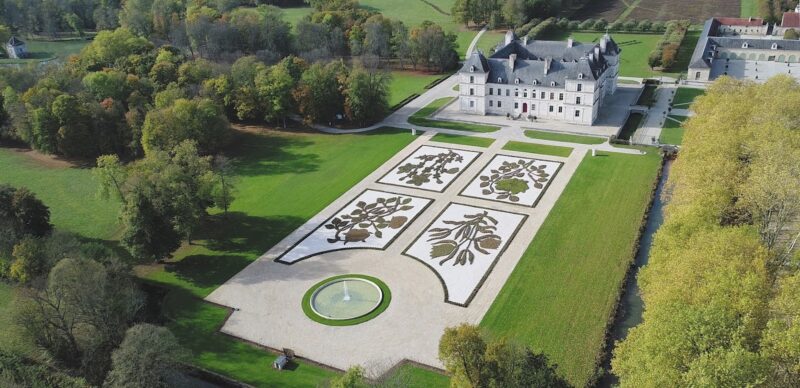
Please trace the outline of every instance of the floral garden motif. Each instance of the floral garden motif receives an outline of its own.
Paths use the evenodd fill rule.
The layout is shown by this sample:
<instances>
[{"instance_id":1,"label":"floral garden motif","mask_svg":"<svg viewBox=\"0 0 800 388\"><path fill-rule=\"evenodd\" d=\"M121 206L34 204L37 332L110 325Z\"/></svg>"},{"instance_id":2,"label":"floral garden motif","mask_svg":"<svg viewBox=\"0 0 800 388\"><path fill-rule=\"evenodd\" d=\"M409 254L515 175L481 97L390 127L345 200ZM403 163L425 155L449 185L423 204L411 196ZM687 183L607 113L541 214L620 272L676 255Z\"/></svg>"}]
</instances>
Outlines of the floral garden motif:
<instances>
[{"instance_id":1,"label":"floral garden motif","mask_svg":"<svg viewBox=\"0 0 800 388\"><path fill-rule=\"evenodd\" d=\"M373 236L380 239L384 236L382 230L386 228L399 229L408 222L408 217L395 214L401 211L407 211L415 208L410 204L412 199L398 196L389 198L377 198L372 204L360 201L356 204L356 208L347 214L343 214L332 219L324 228L335 231L334 237L326 239L328 243L334 244L340 242L344 244L351 242L363 242Z\"/></svg>"},{"instance_id":2,"label":"floral garden motif","mask_svg":"<svg viewBox=\"0 0 800 388\"><path fill-rule=\"evenodd\" d=\"M390 172L380 179L380 183L410 187L433 191L442 191L480 154L479 152L430 146L425 145L420 147L399 164Z\"/></svg>"},{"instance_id":3,"label":"floral garden motif","mask_svg":"<svg viewBox=\"0 0 800 388\"><path fill-rule=\"evenodd\" d=\"M398 194L375 190L366 190L336 212L327 220L320 224L282 254L276 261L286 264L292 264L321 253L345 249L385 249L433 201L429 199L403 194Z\"/></svg>"},{"instance_id":4,"label":"floral garden motif","mask_svg":"<svg viewBox=\"0 0 800 388\"><path fill-rule=\"evenodd\" d=\"M463 216L463 220L458 221L444 220L443 223L453 227L432 228L428 231L430 235L429 242L433 242L431 253L432 258L444 258L439 261L439 266L455 258L452 265L460 265L473 264L475 257L474 250L485 255L489 255L489 250L496 250L502 244L502 238L494 234L497 229L498 220L488 215L487 210L477 214Z\"/></svg>"},{"instance_id":5,"label":"floral garden motif","mask_svg":"<svg viewBox=\"0 0 800 388\"><path fill-rule=\"evenodd\" d=\"M531 206L535 205L541 195L552 180L560 167L561 163L549 161L502 155L497 155L468 187L462 192L462 195Z\"/></svg>"},{"instance_id":6,"label":"floral garden motif","mask_svg":"<svg viewBox=\"0 0 800 388\"><path fill-rule=\"evenodd\" d=\"M403 253L420 261L436 273L445 289L445 300L450 303L462 306L467 306L502 254L526 218L526 215L454 203L450 203Z\"/></svg>"}]
</instances>

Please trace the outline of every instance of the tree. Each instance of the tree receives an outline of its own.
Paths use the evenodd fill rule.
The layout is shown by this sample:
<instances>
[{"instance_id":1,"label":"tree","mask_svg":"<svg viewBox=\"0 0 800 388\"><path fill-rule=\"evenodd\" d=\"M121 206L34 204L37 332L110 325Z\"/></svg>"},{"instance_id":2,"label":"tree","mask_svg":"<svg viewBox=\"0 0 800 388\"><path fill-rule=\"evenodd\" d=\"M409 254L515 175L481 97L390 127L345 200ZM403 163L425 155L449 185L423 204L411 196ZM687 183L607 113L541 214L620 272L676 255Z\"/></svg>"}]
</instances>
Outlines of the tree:
<instances>
[{"instance_id":1,"label":"tree","mask_svg":"<svg viewBox=\"0 0 800 388\"><path fill-rule=\"evenodd\" d=\"M157 261L170 256L180 245L181 237L169 220L167 210L158 208L145 194L138 191L132 191L127 197L121 212L124 231L121 240L123 246L135 257L152 261Z\"/></svg>"},{"instance_id":2,"label":"tree","mask_svg":"<svg viewBox=\"0 0 800 388\"><path fill-rule=\"evenodd\" d=\"M800 39L800 33L799 33L793 28L788 28L784 33L784 39L791 40L796 40Z\"/></svg>"},{"instance_id":3,"label":"tree","mask_svg":"<svg viewBox=\"0 0 800 388\"><path fill-rule=\"evenodd\" d=\"M126 0L119 14L119 22L121 26L140 36L145 37L150 36L153 30L153 17L152 12L153 0Z\"/></svg>"},{"instance_id":4,"label":"tree","mask_svg":"<svg viewBox=\"0 0 800 388\"><path fill-rule=\"evenodd\" d=\"M330 386L332 388L365 388L368 386L365 381L365 370L360 366L355 366L348 368L344 374L337 376L331 379Z\"/></svg>"},{"instance_id":5,"label":"tree","mask_svg":"<svg viewBox=\"0 0 800 388\"><path fill-rule=\"evenodd\" d=\"M458 61L458 55L456 51L456 38L454 34L450 33L445 33L442 27L432 22L427 21L418 26L413 28L410 33L411 51L412 60L414 64L421 63L427 67L435 69L441 72L453 67Z\"/></svg>"},{"instance_id":6,"label":"tree","mask_svg":"<svg viewBox=\"0 0 800 388\"><path fill-rule=\"evenodd\" d=\"M23 238L20 242L15 245L12 254L13 261L10 263L8 277L20 283L28 283L37 278L45 274L47 267L47 259L44 255L44 251L40 240L34 237L27 236Z\"/></svg>"},{"instance_id":7,"label":"tree","mask_svg":"<svg viewBox=\"0 0 800 388\"><path fill-rule=\"evenodd\" d=\"M485 387L489 379L485 356L487 345L477 327L465 323L456 327L446 328L440 340L439 347L439 357L444 364L446 369L451 373L454 385L472 387Z\"/></svg>"},{"instance_id":8,"label":"tree","mask_svg":"<svg viewBox=\"0 0 800 388\"><path fill-rule=\"evenodd\" d=\"M230 205L233 201L235 192L234 183L235 183L234 162L230 159L222 155L216 155L213 160L213 165L214 175L217 182L212 193L215 206L223 210L225 215L227 216Z\"/></svg>"},{"instance_id":9,"label":"tree","mask_svg":"<svg viewBox=\"0 0 800 388\"><path fill-rule=\"evenodd\" d=\"M152 49L153 45L145 38L134 35L131 31L125 28L119 28L113 31L102 31L97 34L92 42L81 51L80 58L80 62L89 70L99 70L105 67L112 67L115 62L132 55L141 54Z\"/></svg>"},{"instance_id":10,"label":"tree","mask_svg":"<svg viewBox=\"0 0 800 388\"><path fill-rule=\"evenodd\" d=\"M170 150L185 140L191 140L196 141L200 151L206 153L214 152L226 143L230 134L230 126L220 106L208 99L196 98L191 100L183 99L176 100L173 105L165 108L153 110L147 113L142 130L142 145L146 153L151 152L157 149Z\"/></svg>"},{"instance_id":11,"label":"tree","mask_svg":"<svg viewBox=\"0 0 800 388\"><path fill-rule=\"evenodd\" d=\"M128 329L122 342L112 355L112 368L105 382L105 386L112 387L168 387L179 372L182 363L187 357L187 353L180 345L175 337L167 328L146 324L139 324Z\"/></svg>"},{"instance_id":12,"label":"tree","mask_svg":"<svg viewBox=\"0 0 800 388\"><path fill-rule=\"evenodd\" d=\"M256 77L255 82L258 98L263 105L264 119L268 121L281 121L285 129L286 126L286 118L295 110L295 102L292 95L297 83L286 67L277 65L268 69L264 68Z\"/></svg>"},{"instance_id":13,"label":"tree","mask_svg":"<svg viewBox=\"0 0 800 388\"><path fill-rule=\"evenodd\" d=\"M349 119L362 125L380 120L385 114L388 109L389 85L390 77L387 73L377 72L369 72L363 69L357 68L352 70L348 78L345 93L345 111Z\"/></svg>"},{"instance_id":14,"label":"tree","mask_svg":"<svg viewBox=\"0 0 800 388\"><path fill-rule=\"evenodd\" d=\"M306 122L332 122L338 113L343 113L344 97L341 92L340 81L346 78L347 70L341 62L332 62L326 65L315 63L304 73L294 93L295 100L298 104L298 109Z\"/></svg>"}]
</instances>

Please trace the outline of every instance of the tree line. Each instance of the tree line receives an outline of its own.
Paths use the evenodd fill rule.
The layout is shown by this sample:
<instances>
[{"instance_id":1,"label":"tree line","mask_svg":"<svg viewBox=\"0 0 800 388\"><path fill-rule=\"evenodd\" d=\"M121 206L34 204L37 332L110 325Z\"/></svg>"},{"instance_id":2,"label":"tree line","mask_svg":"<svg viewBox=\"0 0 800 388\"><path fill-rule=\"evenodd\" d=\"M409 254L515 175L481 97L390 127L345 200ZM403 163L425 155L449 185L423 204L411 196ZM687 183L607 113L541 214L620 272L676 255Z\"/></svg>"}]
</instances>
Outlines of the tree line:
<instances>
[{"instance_id":1,"label":"tree line","mask_svg":"<svg viewBox=\"0 0 800 388\"><path fill-rule=\"evenodd\" d=\"M671 170L668 185L669 199L663 224L655 236L648 265L641 270L638 278L645 307L642 324L632 329L625 340L617 344L612 366L623 387L746 386L791 387L800 385L800 228L800 109L800 84L790 76L777 76L762 84L722 77L691 106L696 115L688 119L682 148Z\"/></svg>"},{"instance_id":2,"label":"tree line","mask_svg":"<svg viewBox=\"0 0 800 388\"><path fill-rule=\"evenodd\" d=\"M163 386L179 377L181 361L185 359L186 353L168 329L147 323L154 320L145 307L146 296L132 274L130 264L105 245L93 242L83 242L73 235L55 230L51 224L49 208L27 189L1 185L0 191L0 281L12 281L16 290L9 314L12 325L5 334L10 335L40 351L41 355L22 354L12 349L0 349L0 386L52 386L79 387L104 385L110 387L145 386Z\"/></svg>"}]
</instances>

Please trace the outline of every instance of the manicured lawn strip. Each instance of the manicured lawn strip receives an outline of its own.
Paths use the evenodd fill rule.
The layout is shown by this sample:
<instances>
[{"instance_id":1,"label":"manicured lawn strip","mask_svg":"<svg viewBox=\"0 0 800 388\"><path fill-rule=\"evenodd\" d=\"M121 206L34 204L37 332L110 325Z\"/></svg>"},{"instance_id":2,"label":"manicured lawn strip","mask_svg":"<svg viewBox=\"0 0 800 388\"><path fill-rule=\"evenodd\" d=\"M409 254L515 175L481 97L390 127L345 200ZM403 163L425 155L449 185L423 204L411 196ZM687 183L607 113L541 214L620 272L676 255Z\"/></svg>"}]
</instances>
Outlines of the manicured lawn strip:
<instances>
[{"instance_id":1,"label":"manicured lawn strip","mask_svg":"<svg viewBox=\"0 0 800 388\"><path fill-rule=\"evenodd\" d=\"M447 104L455 98L451 97L446 97L435 100L412 115L408 120L411 124L430 127L485 133L498 131L501 127L478 124L462 122L436 120L427 118L439 109Z\"/></svg>"},{"instance_id":2,"label":"manicured lawn strip","mask_svg":"<svg viewBox=\"0 0 800 388\"><path fill-rule=\"evenodd\" d=\"M389 90L390 94L389 101L389 106L394 106L406 98L414 94L421 94L425 92L425 86L443 76L439 74L427 74L419 72L405 71L391 71L392 79L389 85Z\"/></svg>"},{"instance_id":3,"label":"manicured lawn strip","mask_svg":"<svg viewBox=\"0 0 800 388\"><path fill-rule=\"evenodd\" d=\"M410 365L403 365L397 373L403 376L403 381L408 382L404 386L411 387L440 388L446 388L450 387L450 378L447 376L427 369Z\"/></svg>"},{"instance_id":4,"label":"manicured lawn strip","mask_svg":"<svg viewBox=\"0 0 800 388\"><path fill-rule=\"evenodd\" d=\"M689 109L690 105L696 98L705 94L705 90L703 89L687 88L683 87L677 89L673 98L672 105L674 108L683 109Z\"/></svg>"},{"instance_id":5,"label":"manicured lawn strip","mask_svg":"<svg viewBox=\"0 0 800 388\"><path fill-rule=\"evenodd\" d=\"M514 141L510 141L502 148L505 150L533 153L537 154L564 157L569 157L573 150L573 148L556 146Z\"/></svg>"},{"instance_id":6,"label":"manicured lawn strip","mask_svg":"<svg viewBox=\"0 0 800 388\"><path fill-rule=\"evenodd\" d=\"M464 145L479 147L488 147L496 140L491 138L484 138L472 136L452 135L450 134L438 133L430 140L439 142Z\"/></svg>"},{"instance_id":7,"label":"manicured lawn strip","mask_svg":"<svg viewBox=\"0 0 800 388\"><path fill-rule=\"evenodd\" d=\"M744 18L751 17L759 17L758 6L758 0L741 0L740 6L741 10L740 13L740 17Z\"/></svg>"},{"instance_id":8,"label":"manicured lawn strip","mask_svg":"<svg viewBox=\"0 0 800 388\"><path fill-rule=\"evenodd\" d=\"M356 325L370 320L376 317L386 310L391 302L391 291L387 285L377 278L358 274L345 274L329 278L319 282L313 286L307 291L302 300L302 309L306 316L316 322L330 326L347 326ZM342 278L349 278L364 279L372 282L379 287L382 293L382 300L378 307L374 310L363 316L351 319L340 320L328 319L316 314L311 305L311 298L318 289L329 282Z\"/></svg>"},{"instance_id":9,"label":"manicured lawn strip","mask_svg":"<svg viewBox=\"0 0 800 388\"><path fill-rule=\"evenodd\" d=\"M605 142L606 138L568 134L556 133L529 129L524 131L525 135L530 138L544 140L585 144L601 144Z\"/></svg>"},{"instance_id":10,"label":"manicured lawn strip","mask_svg":"<svg viewBox=\"0 0 800 388\"><path fill-rule=\"evenodd\" d=\"M216 214L198 234L193 244L184 246L164 268L139 268L139 273L146 279L171 288L163 309L170 319L170 326L184 345L192 351L194 363L230 377L260 386L314 386L330 376L329 372L312 365L301 364L295 371L274 373L269 364L275 356L233 338L216 333L226 316L226 310L200 300L321 210L415 139L407 130L387 129L373 133L338 135L292 131L272 131L261 133L240 133L235 146L227 153L237 160L237 194L226 220L221 214Z\"/></svg>"},{"instance_id":11,"label":"manicured lawn strip","mask_svg":"<svg viewBox=\"0 0 800 388\"><path fill-rule=\"evenodd\" d=\"M682 126L682 123L688 118L684 116L668 116L664 123L659 141L663 144L681 145L682 139L685 130ZM681 122L679 123L668 118L673 118Z\"/></svg>"},{"instance_id":12,"label":"manicured lawn strip","mask_svg":"<svg viewBox=\"0 0 800 388\"><path fill-rule=\"evenodd\" d=\"M18 151L7 148L0 148L0 184L7 184L17 187L26 187L36 194L50 209L52 223L59 229L79 234L87 238L102 239L112 239L119 229L118 222L119 203L101 200L96 196L98 185L87 168L54 167L46 166L35 160L24 151Z\"/></svg>"},{"instance_id":13,"label":"manicured lawn strip","mask_svg":"<svg viewBox=\"0 0 800 388\"><path fill-rule=\"evenodd\" d=\"M559 367L559 371L575 386L585 386L596 372L596 365L604 346L606 327L618 298L625 274L635 253L636 241L641 222L648 205L661 160L657 150L649 149L646 156L604 153L599 157L586 156L482 321L481 326L498 336L506 336L547 354Z\"/></svg>"}]
</instances>

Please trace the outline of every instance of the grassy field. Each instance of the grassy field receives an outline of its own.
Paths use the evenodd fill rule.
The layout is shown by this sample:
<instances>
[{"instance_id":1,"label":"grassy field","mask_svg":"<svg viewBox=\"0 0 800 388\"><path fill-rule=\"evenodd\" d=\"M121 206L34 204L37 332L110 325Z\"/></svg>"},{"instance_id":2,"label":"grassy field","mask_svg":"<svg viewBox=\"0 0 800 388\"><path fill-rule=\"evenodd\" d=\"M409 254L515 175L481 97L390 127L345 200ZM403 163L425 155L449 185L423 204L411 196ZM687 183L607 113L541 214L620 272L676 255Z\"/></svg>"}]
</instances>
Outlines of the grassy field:
<instances>
[{"instance_id":1,"label":"grassy field","mask_svg":"<svg viewBox=\"0 0 800 388\"><path fill-rule=\"evenodd\" d=\"M682 126L682 123L688 118L684 116L673 116L671 115L665 120L659 141L663 144L681 145L682 139L685 130ZM670 118L674 119L676 120L670 120Z\"/></svg>"},{"instance_id":2,"label":"grassy field","mask_svg":"<svg viewBox=\"0 0 800 388\"><path fill-rule=\"evenodd\" d=\"M572 148L531 143L514 141L510 141L504 145L503 149L506 150L531 153L543 155L549 155L563 157L569 157L574 149Z\"/></svg>"},{"instance_id":3,"label":"grassy field","mask_svg":"<svg viewBox=\"0 0 800 388\"><path fill-rule=\"evenodd\" d=\"M489 138L484 138L471 136L451 135L452 134L437 133L431 140L433 141L454 144L466 145L480 147L487 147L494 143L495 139Z\"/></svg>"},{"instance_id":4,"label":"grassy field","mask_svg":"<svg viewBox=\"0 0 800 388\"><path fill-rule=\"evenodd\" d=\"M64 59L70 55L79 53L81 49L89 43L89 41L83 40L44 41L30 40L25 40L30 57L23 59L16 59L4 58L0 59L0 64L10 64L25 63L45 61L56 59Z\"/></svg>"},{"instance_id":5,"label":"grassy field","mask_svg":"<svg viewBox=\"0 0 800 388\"><path fill-rule=\"evenodd\" d=\"M493 31L489 30L484 33L478 41L475 47L480 50L487 56L491 55L493 52L492 50L500 43L504 42L505 31Z\"/></svg>"},{"instance_id":6,"label":"grassy field","mask_svg":"<svg viewBox=\"0 0 800 388\"><path fill-rule=\"evenodd\" d=\"M689 19L699 23L713 16L736 16L739 12L739 0L672 0L668 1L660 0L604 0L602 1L588 1L584 7L575 12L572 18L582 20L589 18L597 19L603 18L609 21L634 19L639 20L646 19L663 21ZM741 0L745 1L755 1L753 0Z\"/></svg>"},{"instance_id":7,"label":"grassy field","mask_svg":"<svg viewBox=\"0 0 800 388\"><path fill-rule=\"evenodd\" d=\"M481 323L491 333L519 341L547 354L559 367L559 371L575 386L585 386L593 378L605 341L606 323L611 319L625 274L635 253L636 239L642 219L648 205L661 160L657 151L649 148L647 156L602 153L597 157L586 156Z\"/></svg>"},{"instance_id":8,"label":"grassy field","mask_svg":"<svg viewBox=\"0 0 800 388\"><path fill-rule=\"evenodd\" d=\"M525 135L530 138L544 140L564 142L569 142L583 144L601 144L605 142L605 138L589 136L566 134L542 131L529 129L524 131Z\"/></svg>"},{"instance_id":9,"label":"grassy field","mask_svg":"<svg viewBox=\"0 0 800 388\"><path fill-rule=\"evenodd\" d=\"M500 129L500 127L494 126L461 122L436 120L427 118L439 109L447 104L455 98L450 97L446 97L435 100L409 117L408 121L412 124L422 126L457 130L473 132L484 132L482 133L494 132Z\"/></svg>"},{"instance_id":10,"label":"grassy field","mask_svg":"<svg viewBox=\"0 0 800 388\"><path fill-rule=\"evenodd\" d=\"M178 251L175 260L163 267L139 268L140 275L152 282L168 287L170 291L165 301L164 310L169 318L169 326L185 346L191 350L195 364L257 386L315 386L333 374L318 367L302 363L293 371L276 372L268 366L275 356L257 348L216 332L226 316L227 309L204 303L201 299L333 201L414 139L406 130L385 130L369 134L331 135L290 131L241 134L230 156L237 159L238 192L227 219L217 215L199 234L197 242Z\"/></svg>"},{"instance_id":11,"label":"grassy field","mask_svg":"<svg viewBox=\"0 0 800 388\"><path fill-rule=\"evenodd\" d=\"M740 17L746 18L749 17L759 17L758 6L758 0L741 0L740 7Z\"/></svg>"},{"instance_id":12,"label":"grassy field","mask_svg":"<svg viewBox=\"0 0 800 388\"><path fill-rule=\"evenodd\" d=\"M650 69L647 60L649 54L656 46L662 35L658 34L610 33L622 50L620 61L620 76L651 78L656 78L660 76L668 76L675 77L685 72L692 52L699 37L699 33L691 32L687 36L681 46L676 64L673 68L676 71L657 71ZM559 31L546 37L546 39L565 40L570 37L579 42L588 43L598 42L603 33L598 32L567 32Z\"/></svg>"},{"instance_id":13,"label":"grassy field","mask_svg":"<svg viewBox=\"0 0 800 388\"><path fill-rule=\"evenodd\" d=\"M313 8L309 7L288 7L286 8L282 8L284 15L284 20L285 20L294 26L307 15L311 14L313 12Z\"/></svg>"},{"instance_id":14,"label":"grassy field","mask_svg":"<svg viewBox=\"0 0 800 388\"><path fill-rule=\"evenodd\" d=\"M441 388L446 388L450 387L450 381L449 377L429 370L408 365L404 365L400 369L399 373L404 374L407 378L405 386L410 387Z\"/></svg>"},{"instance_id":15,"label":"grassy field","mask_svg":"<svg viewBox=\"0 0 800 388\"><path fill-rule=\"evenodd\" d=\"M117 219L119 204L101 200L96 197L98 186L89 169L69 167L62 163L55 164L32 157L36 153L0 147L0 184L7 184L17 187L26 187L35 193L51 209L51 221L57 228L82 235L87 238L107 240L113 238L118 231Z\"/></svg>"},{"instance_id":16,"label":"grassy field","mask_svg":"<svg viewBox=\"0 0 800 388\"><path fill-rule=\"evenodd\" d=\"M701 89L689 88L678 88L673 99L672 104L674 108L684 109L688 109L693 101L698 97L705 94L705 90Z\"/></svg>"},{"instance_id":17,"label":"grassy field","mask_svg":"<svg viewBox=\"0 0 800 388\"><path fill-rule=\"evenodd\" d=\"M404 71L391 71L392 80L389 86L390 95L389 100L389 107L393 106L415 93L421 94L426 90L423 88L443 75L439 74L428 74L420 72Z\"/></svg>"}]
</instances>

